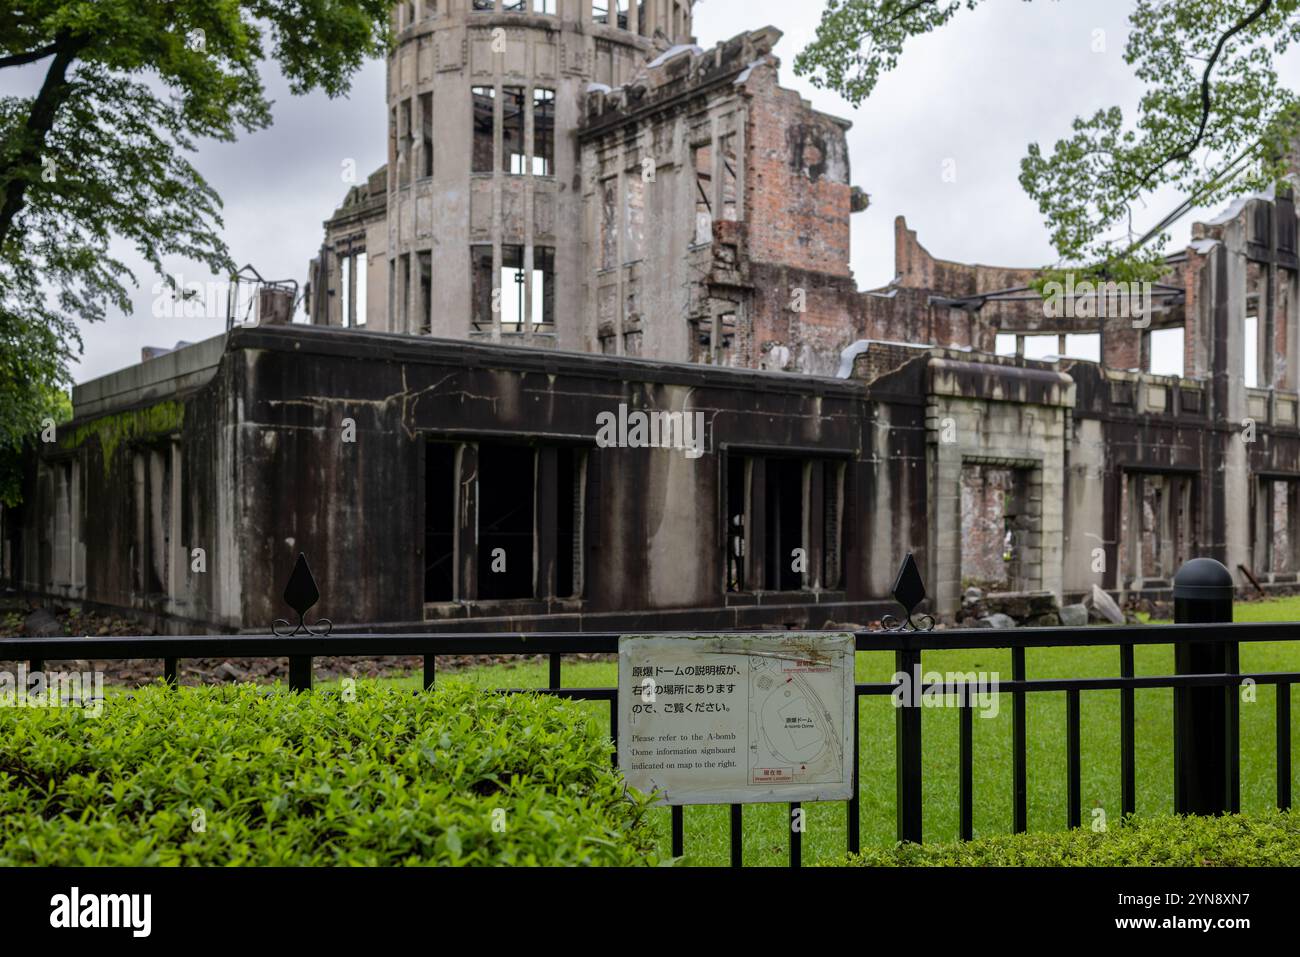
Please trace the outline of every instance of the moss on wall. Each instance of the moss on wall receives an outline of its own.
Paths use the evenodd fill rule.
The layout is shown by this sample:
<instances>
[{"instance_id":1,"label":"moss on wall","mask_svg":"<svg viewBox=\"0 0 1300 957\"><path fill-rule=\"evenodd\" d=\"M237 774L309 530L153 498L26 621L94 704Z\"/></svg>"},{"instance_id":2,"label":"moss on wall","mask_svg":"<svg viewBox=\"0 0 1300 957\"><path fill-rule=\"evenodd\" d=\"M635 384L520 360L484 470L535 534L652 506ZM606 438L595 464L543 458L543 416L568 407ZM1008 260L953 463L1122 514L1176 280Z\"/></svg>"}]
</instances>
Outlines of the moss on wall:
<instances>
[{"instance_id":1,"label":"moss on wall","mask_svg":"<svg viewBox=\"0 0 1300 957\"><path fill-rule=\"evenodd\" d=\"M59 443L62 448L70 450L79 448L91 437L98 437L105 473L109 472L117 449L122 442L148 437L166 435L180 430L184 423L185 407L182 402L169 400L148 407L107 415L75 427L71 432L60 437Z\"/></svg>"}]
</instances>

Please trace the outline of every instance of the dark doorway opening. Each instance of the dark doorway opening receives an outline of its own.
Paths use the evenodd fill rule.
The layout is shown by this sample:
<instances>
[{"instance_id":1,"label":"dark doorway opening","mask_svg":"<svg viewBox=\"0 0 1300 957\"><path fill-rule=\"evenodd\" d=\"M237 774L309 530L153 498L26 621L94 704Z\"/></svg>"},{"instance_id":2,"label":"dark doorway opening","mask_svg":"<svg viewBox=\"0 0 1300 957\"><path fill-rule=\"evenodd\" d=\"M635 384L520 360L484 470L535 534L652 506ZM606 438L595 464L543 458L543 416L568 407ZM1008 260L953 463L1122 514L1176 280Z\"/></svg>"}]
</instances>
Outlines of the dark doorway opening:
<instances>
[{"instance_id":1,"label":"dark doorway opening","mask_svg":"<svg viewBox=\"0 0 1300 957\"><path fill-rule=\"evenodd\" d=\"M424 589L426 602L448 602L454 600L455 561L454 556L456 485L456 446L448 443L430 442L426 447L425 484L425 548Z\"/></svg>"},{"instance_id":2,"label":"dark doorway opening","mask_svg":"<svg viewBox=\"0 0 1300 957\"><path fill-rule=\"evenodd\" d=\"M797 459L772 458L767 460L765 515L768 547L765 564L765 589L785 591L800 590L803 586L806 563L806 546L803 541L804 462ZM803 562L797 563L796 549L804 549Z\"/></svg>"},{"instance_id":3,"label":"dark doorway opening","mask_svg":"<svg viewBox=\"0 0 1300 957\"><path fill-rule=\"evenodd\" d=\"M479 448L478 471L479 510L478 523L478 598L488 600L531 598L534 594L534 541L535 453L533 447L483 444Z\"/></svg>"}]
</instances>

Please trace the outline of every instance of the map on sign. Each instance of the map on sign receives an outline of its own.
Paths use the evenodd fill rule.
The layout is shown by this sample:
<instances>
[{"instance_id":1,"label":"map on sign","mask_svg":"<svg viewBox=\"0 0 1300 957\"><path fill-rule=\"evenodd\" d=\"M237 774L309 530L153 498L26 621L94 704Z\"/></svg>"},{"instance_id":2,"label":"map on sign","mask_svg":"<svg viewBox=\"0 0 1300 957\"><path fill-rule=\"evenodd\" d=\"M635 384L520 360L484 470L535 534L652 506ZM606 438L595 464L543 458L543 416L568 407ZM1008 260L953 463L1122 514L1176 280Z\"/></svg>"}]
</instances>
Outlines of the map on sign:
<instances>
[{"instance_id":1,"label":"map on sign","mask_svg":"<svg viewBox=\"0 0 1300 957\"><path fill-rule=\"evenodd\" d=\"M645 792L658 792L660 803L675 804L840 800L852 796L853 635L784 633L740 635L624 636L619 645L620 766L630 786Z\"/></svg>"},{"instance_id":2,"label":"map on sign","mask_svg":"<svg viewBox=\"0 0 1300 957\"><path fill-rule=\"evenodd\" d=\"M843 779L845 754L841 741L843 728L842 713L837 715L822 697L829 691L832 702L837 708L841 703L833 679L835 669L828 663L753 655L749 659L749 726L751 730L749 752L750 783L835 782Z\"/></svg>"}]
</instances>

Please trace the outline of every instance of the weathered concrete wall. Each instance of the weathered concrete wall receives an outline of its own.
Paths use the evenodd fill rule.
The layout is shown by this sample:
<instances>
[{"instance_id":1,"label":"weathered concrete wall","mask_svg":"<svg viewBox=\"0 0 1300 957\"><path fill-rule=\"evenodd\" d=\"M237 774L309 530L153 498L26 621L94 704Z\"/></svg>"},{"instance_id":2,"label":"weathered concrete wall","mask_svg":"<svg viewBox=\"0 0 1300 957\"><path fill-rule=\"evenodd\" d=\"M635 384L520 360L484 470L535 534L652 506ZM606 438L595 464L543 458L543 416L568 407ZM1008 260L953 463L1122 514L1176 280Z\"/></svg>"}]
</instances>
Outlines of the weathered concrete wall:
<instances>
[{"instance_id":1,"label":"weathered concrete wall","mask_svg":"<svg viewBox=\"0 0 1300 957\"><path fill-rule=\"evenodd\" d=\"M928 499L930 506L930 582L936 610L953 615L959 608L962 579L962 473L965 466L979 464L1024 471L1027 502L1026 522L1018 551L1024 591L1049 591L1059 597L1062 591L1064 474L1069 415L1074 402L1074 385L1069 376L1041 363L1015 364L1014 360L975 363L958 353L937 352L929 361L929 383L926 421L929 442Z\"/></svg>"},{"instance_id":2,"label":"weathered concrete wall","mask_svg":"<svg viewBox=\"0 0 1300 957\"><path fill-rule=\"evenodd\" d=\"M242 619L238 534L242 519L235 496L243 479L238 431L230 426L240 402L231 385L228 355L215 367L209 366L210 342L199 344L77 388L73 393L79 408L96 408L95 415L81 415L58 429L57 442L39 445L29 464L22 508L16 515L20 558L16 586L66 600L130 610L160 627L174 631L238 626ZM175 374L165 379L148 374L152 362L169 367ZM159 397L169 383L175 388L166 398Z\"/></svg>"},{"instance_id":3,"label":"weathered concrete wall","mask_svg":"<svg viewBox=\"0 0 1300 957\"><path fill-rule=\"evenodd\" d=\"M33 468L19 536L25 589L141 613L164 629L263 628L285 613L279 594L299 551L307 553L323 597L314 612L342 626L418 626L426 619L446 627L758 627L768 623L820 628L828 621L869 621L889 608L886 593L907 550L925 556L924 364L906 363L864 382L614 359L307 326L236 329L208 383L163 405L81 419L65 430L67 448L42 454ZM473 449L483 442L580 449L587 453L582 515L582 597L563 600L537 591L532 598L425 604L422 558L425 522L424 449L431 438ZM820 563L803 589L726 591L725 458L731 453L843 464L843 502L837 518L842 581L822 585ZM679 450L596 446L597 416L622 404L633 410L700 411L707 425L707 453L694 460ZM53 492L37 488L52 463L71 454L83 460L84 571L64 587L45 525L61 523ZM157 493L155 448L177 465L165 508ZM171 576L162 589L147 576L165 539ZM805 525L815 551L833 547L816 510ZM189 572L187 562L191 547L205 548L206 572ZM553 561L556 543L538 531L538 561ZM470 549L476 535L472 502L459 535ZM836 494L818 478L814 496ZM539 508L555 488L539 484Z\"/></svg>"}]
</instances>

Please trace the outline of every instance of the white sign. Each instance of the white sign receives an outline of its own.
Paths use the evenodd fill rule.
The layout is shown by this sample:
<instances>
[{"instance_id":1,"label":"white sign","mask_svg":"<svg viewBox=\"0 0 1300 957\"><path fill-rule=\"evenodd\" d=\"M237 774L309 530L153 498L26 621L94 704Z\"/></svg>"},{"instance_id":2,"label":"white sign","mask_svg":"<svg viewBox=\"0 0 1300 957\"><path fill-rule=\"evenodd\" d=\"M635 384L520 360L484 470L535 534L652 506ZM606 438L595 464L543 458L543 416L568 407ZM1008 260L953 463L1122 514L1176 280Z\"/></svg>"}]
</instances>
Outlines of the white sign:
<instances>
[{"instance_id":1,"label":"white sign","mask_svg":"<svg viewBox=\"0 0 1300 957\"><path fill-rule=\"evenodd\" d=\"M658 792L661 805L846 800L852 796L853 724L856 714L854 688L854 635L781 632L745 635L622 636L619 643L619 766L630 786L646 793Z\"/></svg>"}]
</instances>

